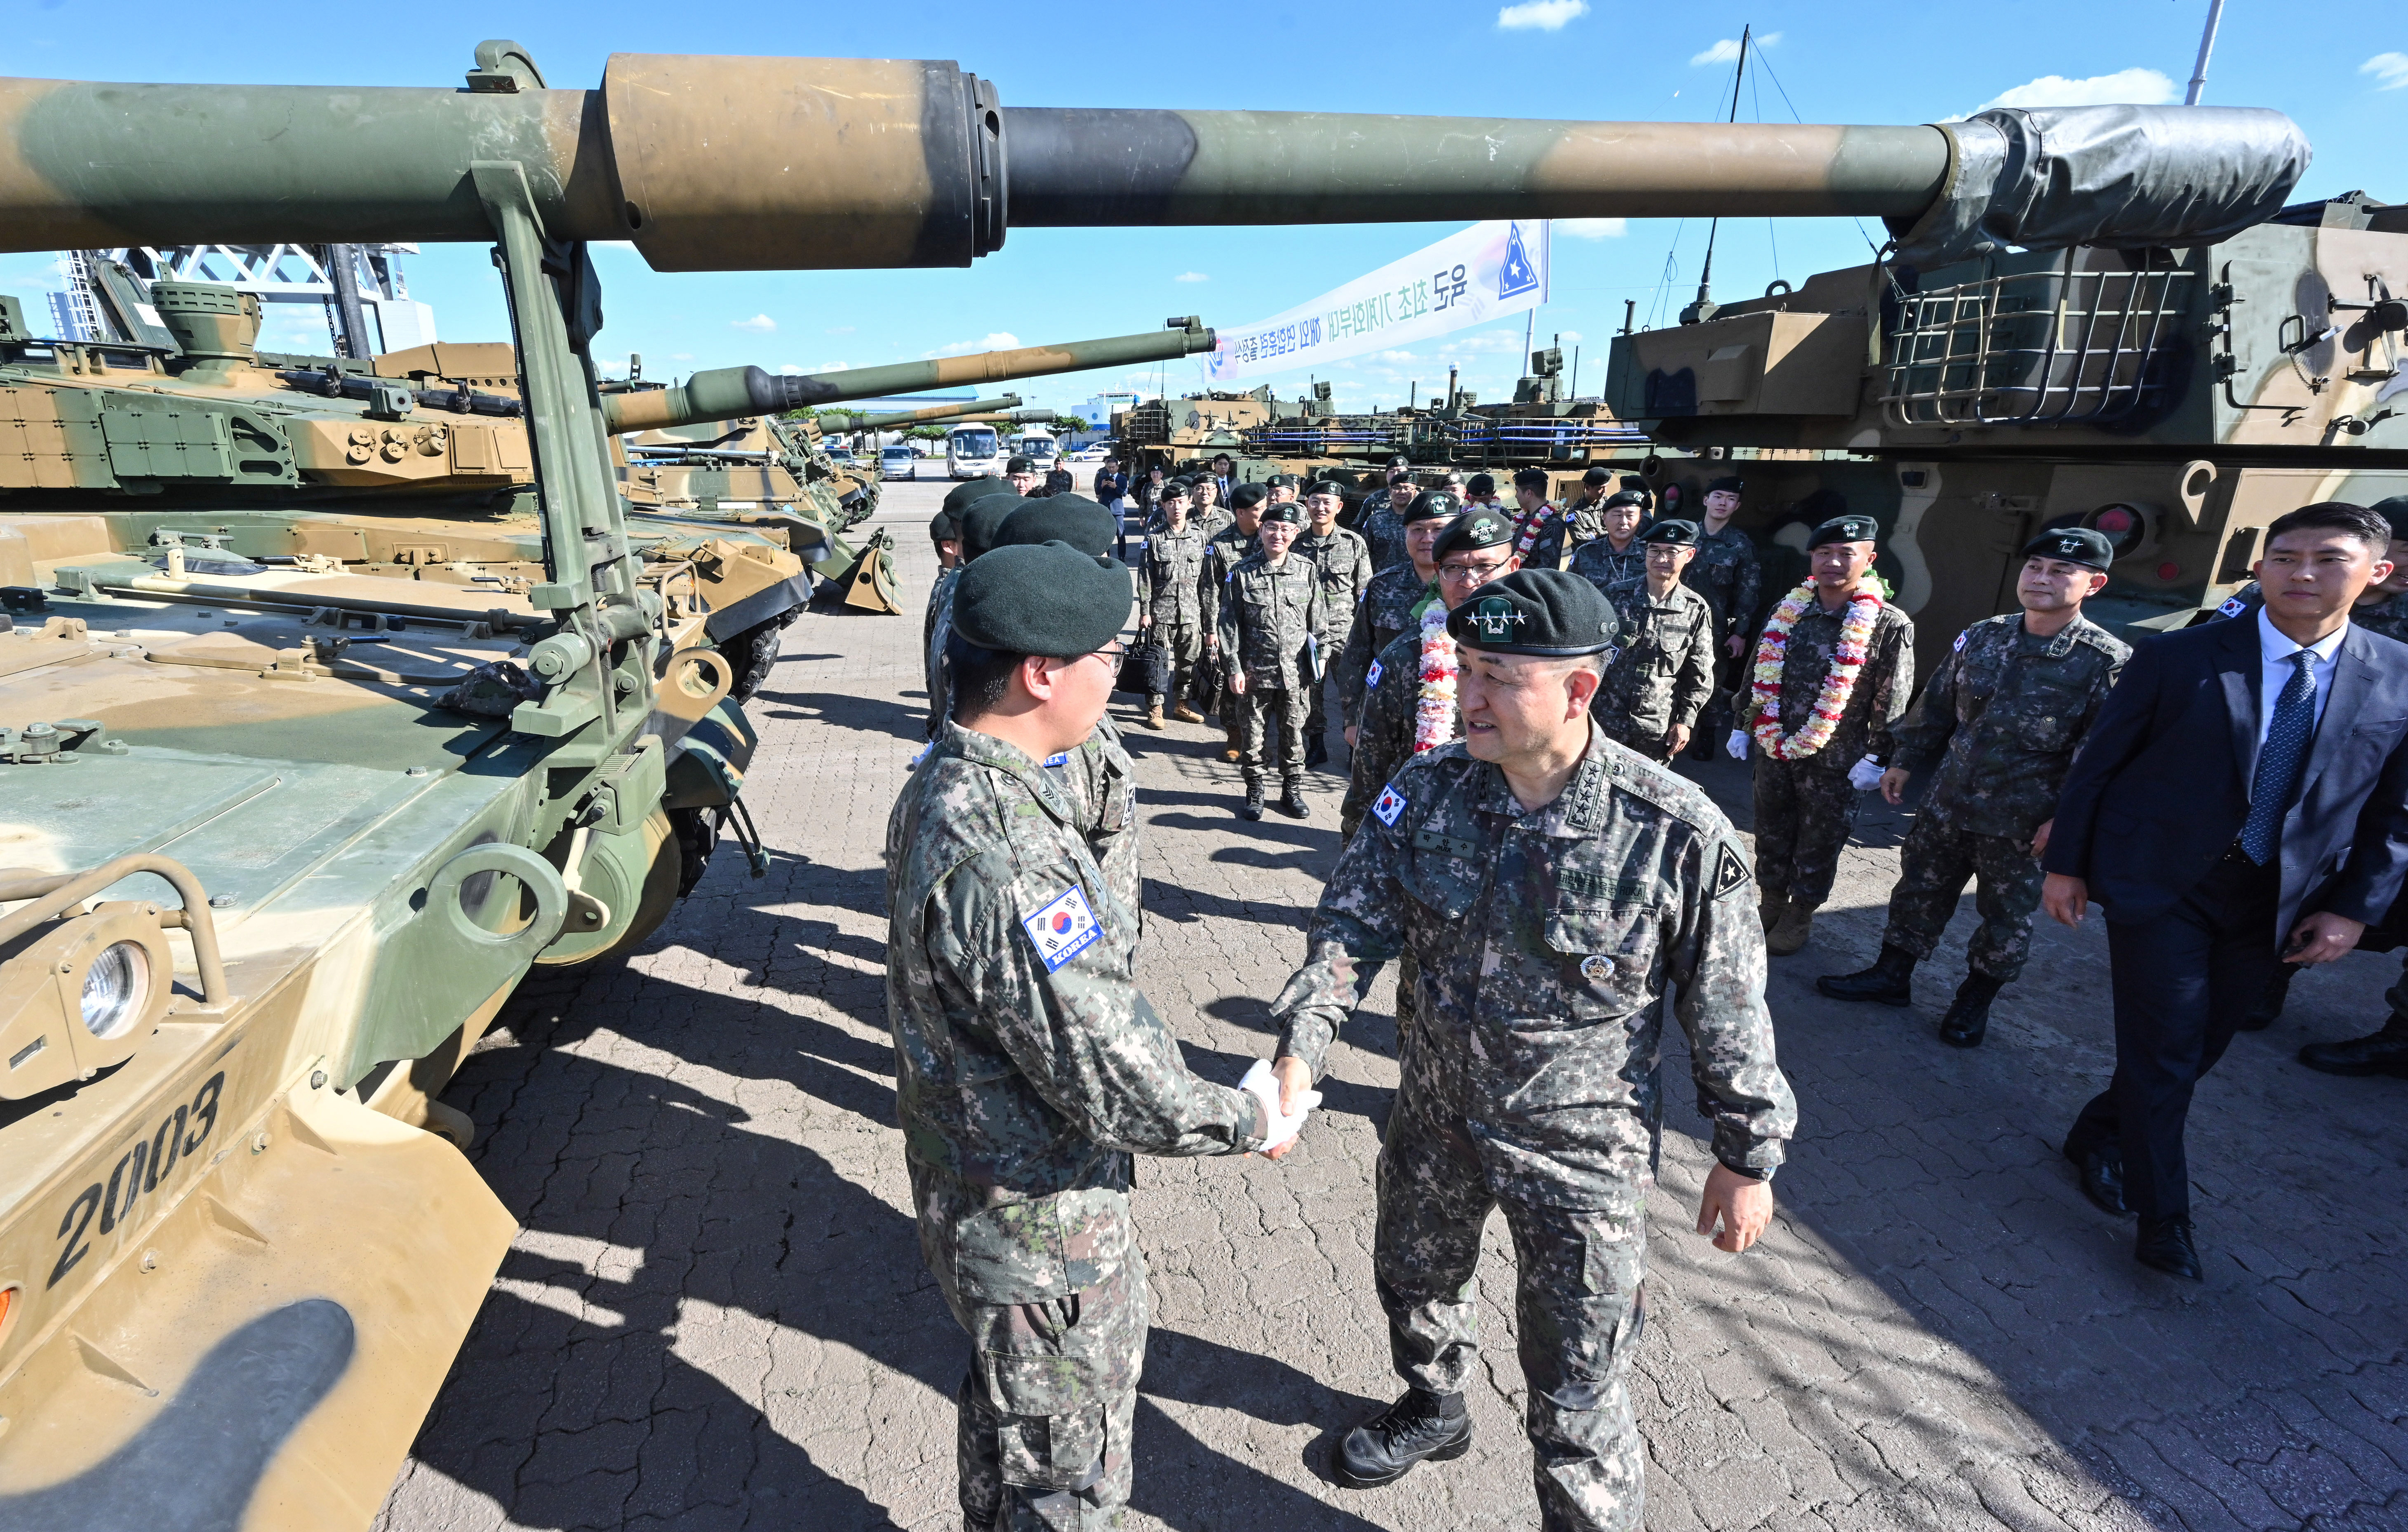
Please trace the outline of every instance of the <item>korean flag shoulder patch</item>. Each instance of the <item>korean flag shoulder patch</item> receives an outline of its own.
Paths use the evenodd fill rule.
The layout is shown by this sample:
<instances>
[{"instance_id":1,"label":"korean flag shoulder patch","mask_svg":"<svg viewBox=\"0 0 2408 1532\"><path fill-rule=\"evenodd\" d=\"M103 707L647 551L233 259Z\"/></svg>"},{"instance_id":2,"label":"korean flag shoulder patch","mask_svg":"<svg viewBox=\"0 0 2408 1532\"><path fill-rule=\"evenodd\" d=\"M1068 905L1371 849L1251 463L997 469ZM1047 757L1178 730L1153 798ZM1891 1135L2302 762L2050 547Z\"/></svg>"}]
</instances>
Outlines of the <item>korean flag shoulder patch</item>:
<instances>
[{"instance_id":1,"label":"korean flag shoulder patch","mask_svg":"<svg viewBox=\"0 0 2408 1532\"><path fill-rule=\"evenodd\" d=\"M1383 673L1383 666L1379 661L1374 660L1366 675L1366 689L1378 687Z\"/></svg>"},{"instance_id":2,"label":"korean flag shoulder patch","mask_svg":"<svg viewBox=\"0 0 2408 1532\"><path fill-rule=\"evenodd\" d=\"M1952 651L1961 651L1970 637L1971 628L1958 633L1952 645Z\"/></svg>"},{"instance_id":3,"label":"korean flag shoulder patch","mask_svg":"<svg viewBox=\"0 0 2408 1532\"><path fill-rule=\"evenodd\" d=\"M1717 857L1710 881L1710 897L1719 900L1746 885L1752 880L1749 870L1734 847L1726 842L1719 846Z\"/></svg>"},{"instance_id":4,"label":"korean flag shoulder patch","mask_svg":"<svg viewBox=\"0 0 2408 1532\"><path fill-rule=\"evenodd\" d=\"M1407 799L1392 784L1384 788L1370 811L1383 824L1393 827L1408 805Z\"/></svg>"},{"instance_id":5,"label":"korean flag shoulder patch","mask_svg":"<svg viewBox=\"0 0 2408 1532\"><path fill-rule=\"evenodd\" d=\"M1100 927L1079 885L1072 884L1022 922L1048 972L1055 971L1100 938Z\"/></svg>"},{"instance_id":6,"label":"korean flag shoulder patch","mask_svg":"<svg viewBox=\"0 0 2408 1532\"><path fill-rule=\"evenodd\" d=\"M2229 619L2237 617L2247 609L2246 604L2240 595L2236 594L2227 598L2216 609L2220 614Z\"/></svg>"}]
</instances>

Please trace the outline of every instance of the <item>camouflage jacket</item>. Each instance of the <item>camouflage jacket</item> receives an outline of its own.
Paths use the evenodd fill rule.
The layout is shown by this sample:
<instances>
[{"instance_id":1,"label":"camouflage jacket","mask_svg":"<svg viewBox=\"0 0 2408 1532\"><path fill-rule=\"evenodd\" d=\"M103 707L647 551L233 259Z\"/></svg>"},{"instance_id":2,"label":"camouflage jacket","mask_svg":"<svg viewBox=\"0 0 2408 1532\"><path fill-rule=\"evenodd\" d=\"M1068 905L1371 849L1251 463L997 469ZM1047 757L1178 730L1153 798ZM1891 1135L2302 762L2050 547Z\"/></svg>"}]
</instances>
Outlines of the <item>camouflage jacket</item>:
<instances>
[{"instance_id":1,"label":"camouflage jacket","mask_svg":"<svg viewBox=\"0 0 2408 1532\"><path fill-rule=\"evenodd\" d=\"M1326 623L1319 634L1326 662L1341 650L1362 594L1374 573L1368 543L1359 534L1339 526L1326 539L1307 529L1292 545L1291 553L1303 555L1317 566L1323 593Z\"/></svg>"},{"instance_id":2,"label":"camouflage jacket","mask_svg":"<svg viewBox=\"0 0 2408 1532\"><path fill-rule=\"evenodd\" d=\"M1579 546L1570 565L1570 571L1584 577L1610 595L1613 587L1634 580L1643 580L1646 571L1645 544L1635 536L1626 550L1616 551L1608 538L1601 537Z\"/></svg>"},{"instance_id":3,"label":"camouflage jacket","mask_svg":"<svg viewBox=\"0 0 2408 1532\"><path fill-rule=\"evenodd\" d=\"M1752 629L1761 599L1761 566L1753 537L1735 526L1727 525L1720 533L1701 532L1697 552L1684 573L1684 581L1705 596L1716 613L1719 637L1727 638L1736 632L1744 637Z\"/></svg>"},{"instance_id":4,"label":"camouflage jacket","mask_svg":"<svg viewBox=\"0 0 2408 1532\"><path fill-rule=\"evenodd\" d=\"M925 737L934 737L936 714L934 703L939 688L938 671L943 664L941 651L936 642L939 622L949 614L953 587L961 571L958 566L952 569L940 570L932 582L927 608L924 621L924 678L925 693L931 700L930 720Z\"/></svg>"},{"instance_id":5,"label":"camouflage jacket","mask_svg":"<svg viewBox=\"0 0 2408 1532\"><path fill-rule=\"evenodd\" d=\"M1410 563L1377 573L1365 589L1338 663L1340 691L1349 726L1358 723L1367 674L1374 660L1398 634L1415 629L1418 611L1426 601L1437 600L1435 582L1423 582Z\"/></svg>"},{"instance_id":6,"label":"camouflage jacket","mask_svg":"<svg viewBox=\"0 0 2408 1532\"><path fill-rule=\"evenodd\" d=\"M927 623L927 640L925 655L925 678L928 705L924 737L934 741L951 716L951 666L946 653L951 629L951 607L959 571L953 571L954 579L942 580L934 593Z\"/></svg>"},{"instance_id":7,"label":"camouflage jacket","mask_svg":"<svg viewBox=\"0 0 2408 1532\"><path fill-rule=\"evenodd\" d=\"M1249 688L1301 691L1326 666L1320 638L1327 624L1318 566L1291 551L1279 568L1273 568L1259 550L1247 557L1227 575L1219 602L1218 635L1223 654L1243 670Z\"/></svg>"},{"instance_id":8,"label":"camouflage jacket","mask_svg":"<svg viewBox=\"0 0 2408 1532\"><path fill-rule=\"evenodd\" d=\"M1938 766L1938 774L1926 785L1918 810L1972 833L2027 839L2051 816L2072 757L2130 654L2130 647L2081 616L2051 638L2037 640L2025 633L2019 612L1987 618L1962 632L1896 732L1890 765L1918 773Z\"/></svg>"},{"instance_id":9,"label":"camouflage jacket","mask_svg":"<svg viewBox=\"0 0 2408 1532\"><path fill-rule=\"evenodd\" d=\"M1607 494L1600 494L1595 498L1570 502L1565 508L1565 514L1571 523L1574 544L1583 545L1604 537L1602 516Z\"/></svg>"},{"instance_id":10,"label":"camouflage jacket","mask_svg":"<svg viewBox=\"0 0 2408 1532\"><path fill-rule=\"evenodd\" d=\"M1140 611L1158 624L1201 624L1206 599L1204 588L1208 544L1205 535L1191 522L1176 533L1164 530L1149 534L1140 564Z\"/></svg>"},{"instance_id":11,"label":"camouflage jacket","mask_svg":"<svg viewBox=\"0 0 2408 1532\"><path fill-rule=\"evenodd\" d=\"M1283 1028L1280 1051L1319 1072L1340 1024L1369 994L1382 964L1410 951L1420 967L1414 1024L1404 1035L1400 1090L1434 1121L1461 1123L1480 1155L1490 1189L1500 1196L1566 1208L1633 1210L1651 1177L1651 1152L1660 1121L1657 1072L1665 992L1690 1042L1698 1107L1713 1122L1713 1152L1734 1168L1777 1167L1796 1125L1796 1104L1778 1067L1764 991L1767 960L1747 856L1727 819L1698 788L1613 745L1593 727L1586 754L1557 801L1525 813L1498 766L1472 759L1457 742L1407 762L1345 850L1309 925L1307 957L1272 1007Z\"/></svg>"},{"instance_id":12,"label":"camouflage jacket","mask_svg":"<svg viewBox=\"0 0 2408 1532\"><path fill-rule=\"evenodd\" d=\"M1665 741L1675 726L1693 728L1713 691L1713 616L1710 606L1698 594L1677 582L1661 601L1650 596L1644 577L1614 584L1607 593L1622 628L1591 709L1610 737L1630 743ZM1586 544L1583 555L1604 544Z\"/></svg>"},{"instance_id":13,"label":"camouflage jacket","mask_svg":"<svg viewBox=\"0 0 2408 1532\"><path fill-rule=\"evenodd\" d=\"M1886 761L1892 747L1891 732L1914 700L1913 623L1906 613L1885 600L1867 643L1868 654L1831 740L1808 760L1824 769L1844 772L1867 753ZM1818 600L1812 600L1792 629L1786 650L1781 697L1781 728L1791 734L1804 726L1833 661L1845 613L1828 612Z\"/></svg>"},{"instance_id":14,"label":"camouflage jacket","mask_svg":"<svg viewBox=\"0 0 2408 1532\"><path fill-rule=\"evenodd\" d=\"M1552 501L1543 503L1538 510L1526 513L1516 506L1499 511L1514 530L1512 546L1518 549L1528 520L1533 516L1542 518L1541 528L1527 554L1520 556L1523 568L1578 568L1572 512L1556 507ZM1474 508L1467 504L1468 515Z\"/></svg>"},{"instance_id":15,"label":"camouflage jacket","mask_svg":"<svg viewBox=\"0 0 2408 1532\"><path fill-rule=\"evenodd\" d=\"M1368 545L1373 574L1382 573L1397 566L1410 563L1404 524L1392 506L1391 491L1383 486L1365 497L1359 517L1360 532Z\"/></svg>"},{"instance_id":16,"label":"camouflage jacket","mask_svg":"<svg viewBox=\"0 0 2408 1532\"><path fill-rule=\"evenodd\" d=\"M1254 537L1238 531L1233 516L1217 529L1207 532L1206 561L1201 578L1202 602L1201 621L1209 636L1218 628L1224 584L1236 566L1257 551L1259 544Z\"/></svg>"},{"instance_id":17,"label":"camouflage jacket","mask_svg":"<svg viewBox=\"0 0 2408 1532\"><path fill-rule=\"evenodd\" d=\"M1259 1149L1267 1124L1252 1096L1190 1075L1173 1035L1134 983L1135 918L1097 865L1063 786L1026 754L994 737L949 725L903 789L890 818L885 849L890 930L887 956L887 1016L896 1052L896 1097L924 1257L969 1302L1011 1305L1064 1296L1113 1276L1131 1249L1127 1201L1132 1154L1218 1155Z\"/></svg>"},{"instance_id":18,"label":"camouflage jacket","mask_svg":"<svg viewBox=\"0 0 2408 1532\"><path fill-rule=\"evenodd\" d=\"M1412 755L1420 695L1420 633L1417 628L1398 635L1382 650L1367 672L1356 722L1358 736L1354 747L1349 787L1340 806L1341 831L1350 838L1385 786ZM1452 737L1461 737L1462 730L1458 708Z\"/></svg>"}]
</instances>

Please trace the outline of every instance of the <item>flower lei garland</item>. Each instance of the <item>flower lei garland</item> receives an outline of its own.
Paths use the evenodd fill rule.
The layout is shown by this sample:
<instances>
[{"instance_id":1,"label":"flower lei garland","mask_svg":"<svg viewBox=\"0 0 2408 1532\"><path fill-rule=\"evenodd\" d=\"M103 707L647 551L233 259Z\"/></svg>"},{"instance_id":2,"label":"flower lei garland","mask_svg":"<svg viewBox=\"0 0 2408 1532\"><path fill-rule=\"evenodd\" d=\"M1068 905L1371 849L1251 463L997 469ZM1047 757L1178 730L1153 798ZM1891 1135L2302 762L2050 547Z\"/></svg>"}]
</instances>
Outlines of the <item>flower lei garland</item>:
<instances>
[{"instance_id":1,"label":"flower lei garland","mask_svg":"<svg viewBox=\"0 0 2408 1532\"><path fill-rule=\"evenodd\" d=\"M1432 599L1420 618L1419 689L1414 720L1413 751L1417 754L1451 742L1456 737L1458 657L1455 643L1447 629L1448 611L1443 603Z\"/></svg>"},{"instance_id":2,"label":"flower lei garland","mask_svg":"<svg viewBox=\"0 0 2408 1532\"><path fill-rule=\"evenodd\" d=\"M1537 540L1543 531L1551 516L1557 514L1556 508L1552 502L1543 502L1541 506L1526 516L1516 542L1515 557L1526 562L1529 557Z\"/></svg>"},{"instance_id":3,"label":"flower lei garland","mask_svg":"<svg viewBox=\"0 0 2408 1532\"><path fill-rule=\"evenodd\" d=\"M1828 743L1844 712L1868 655L1867 643L1883 605L1880 595L1863 591L1851 596L1831 666L1824 679L1806 723L1793 735L1784 736L1779 723L1786 647L1791 629L1816 598L1812 582L1799 586L1782 601L1767 622L1755 656L1752 689L1755 714L1751 731L1759 747L1773 760L1795 760L1812 756Z\"/></svg>"}]
</instances>

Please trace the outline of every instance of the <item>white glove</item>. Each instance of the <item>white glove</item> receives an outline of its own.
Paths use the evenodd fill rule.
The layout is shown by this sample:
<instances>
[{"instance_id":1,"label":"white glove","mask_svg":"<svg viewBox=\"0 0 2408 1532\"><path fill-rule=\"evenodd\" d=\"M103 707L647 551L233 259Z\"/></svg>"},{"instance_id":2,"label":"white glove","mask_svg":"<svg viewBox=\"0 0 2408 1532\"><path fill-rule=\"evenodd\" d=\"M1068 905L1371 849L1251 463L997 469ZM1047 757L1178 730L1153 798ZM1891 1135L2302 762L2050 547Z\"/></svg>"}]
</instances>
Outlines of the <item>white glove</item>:
<instances>
[{"instance_id":1,"label":"white glove","mask_svg":"<svg viewBox=\"0 0 2408 1532\"><path fill-rule=\"evenodd\" d=\"M1254 1095L1264 1108L1268 1137L1260 1152L1267 1153L1296 1140L1308 1115L1324 1098L1317 1090L1303 1092L1297 1110L1291 1116L1280 1110L1280 1085L1268 1061L1256 1059L1240 1082L1239 1088Z\"/></svg>"},{"instance_id":2,"label":"white glove","mask_svg":"<svg viewBox=\"0 0 2408 1532\"><path fill-rule=\"evenodd\" d=\"M1878 784L1885 770L1873 755L1868 754L1848 769L1847 779L1851 786L1859 792L1870 791Z\"/></svg>"},{"instance_id":3,"label":"white glove","mask_svg":"<svg viewBox=\"0 0 2408 1532\"><path fill-rule=\"evenodd\" d=\"M1735 729L1727 737L1725 747L1727 754L1735 760L1743 761L1749 757L1749 736L1746 731Z\"/></svg>"}]
</instances>

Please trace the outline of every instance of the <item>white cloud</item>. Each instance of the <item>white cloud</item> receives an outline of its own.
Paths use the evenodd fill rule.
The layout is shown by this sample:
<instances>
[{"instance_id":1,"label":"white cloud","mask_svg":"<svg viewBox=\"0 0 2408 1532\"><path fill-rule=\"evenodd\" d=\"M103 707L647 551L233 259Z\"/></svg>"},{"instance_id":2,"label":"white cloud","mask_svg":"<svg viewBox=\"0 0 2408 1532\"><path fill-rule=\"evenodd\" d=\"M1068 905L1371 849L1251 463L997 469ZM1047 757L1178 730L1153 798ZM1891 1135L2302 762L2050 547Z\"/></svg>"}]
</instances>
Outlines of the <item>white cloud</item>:
<instances>
[{"instance_id":1,"label":"white cloud","mask_svg":"<svg viewBox=\"0 0 2408 1532\"><path fill-rule=\"evenodd\" d=\"M680 352L671 354L671 361L690 362L695 359L694 353Z\"/></svg>"},{"instance_id":2,"label":"white cloud","mask_svg":"<svg viewBox=\"0 0 2408 1532\"><path fill-rule=\"evenodd\" d=\"M1023 345L1017 336L1005 332L994 332L980 339L953 343L922 353L922 360L958 356L989 351L1017 349Z\"/></svg>"},{"instance_id":3,"label":"white cloud","mask_svg":"<svg viewBox=\"0 0 2408 1532\"><path fill-rule=\"evenodd\" d=\"M2359 66L2358 73L2374 77L2378 80L2377 89L2387 91L2408 88L2408 53L2387 51L2372 57Z\"/></svg>"},{"instance_id":4,"label":"white cloud","mask_svg":"<svg viewBox=\"0 0 2408 1532\"><path fill-rule=\"evenodd\" d=\"M2179 93L2170 78L2156 69L2133 67L2112 74L2077 79L2054 75L2043 76L2002 93L1974 108L1975 112L1993 107L2038 107L2111 104L2160 105L2179 100Z\"/></svg>"},{"instance_id":5,"label":"white cloud","mask_svg":"<svg viewBox=\"0 0 2408 1532\"><path fill-rule=\"evenodd\" d=\"M1194 283L1209 281L1211 279L1208 274L1188 270L1178 275L1172 279L1182 283Z\"/></svg>"},{"instance_id":6,"label":"white cloud","mask_svg":"<svg viewBox=\"0 0 2408 1532\"><path fill-rule=\"evenodd\" d=\"M1692 66L1729 64L1738 60L1741 49L1740 39L1719 39L1708 49L1692 56L1690 63ZM1753 50L1768 49L1776 45L1784 36L1781 32L1752 36L1750 45Z\"/></svg>"},{"instance_id":7,"label":"white cloud","mask_svg":"<svg viewBox=\"0 0 2408 1532\"><path fill-rule=\"evenodd\" d=\"M1552 221L1554 232L1584 240L1598 240L1624 236L1627 233L1627 219L1618 218L1560 219Z\"/></svg>"},{"instance_id":8,"label":"white cloud","mask_svg":"<svg viewBox=\"0 0 2408 1532\"><path fill-rule=\"evenodd\" d=\"M1559 30L1570 21L1589 12L1587 0L1524 0L1524 3L1503 7L1498 13L1498 26L1504 30L1536 30L1552 32Z\"/></svg>"},{"instance_id":9,"label":"white cloud","mask_svg":"<svg viewBox=\"0 0 2408 1532\"><path fill-rule=\"evenodd\" d=\"M775 331L778 327L776 322L765 313L758 313L751 318L731 322L731 327L765 335Z\"/></svg>"},{"instance_id":10,"label":"white cloud","mask_svg":"<svg viewBox=\"0 0 2408 1532\"><path fill-rule=\"evenodd\" d=\"M1555 344L1578 345L1584 340L1584 333L1573 330L1565 330L1555 333Z\"/></svg>"}]
</instances>

